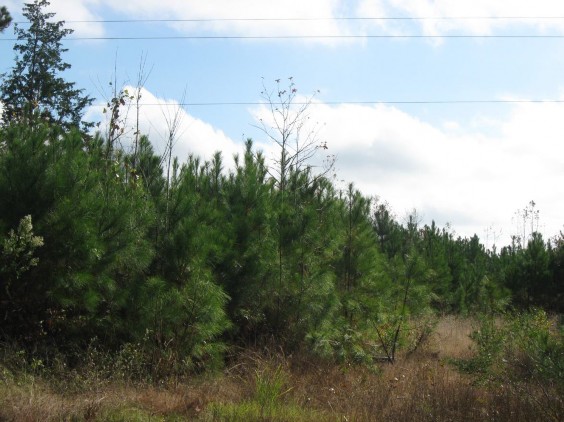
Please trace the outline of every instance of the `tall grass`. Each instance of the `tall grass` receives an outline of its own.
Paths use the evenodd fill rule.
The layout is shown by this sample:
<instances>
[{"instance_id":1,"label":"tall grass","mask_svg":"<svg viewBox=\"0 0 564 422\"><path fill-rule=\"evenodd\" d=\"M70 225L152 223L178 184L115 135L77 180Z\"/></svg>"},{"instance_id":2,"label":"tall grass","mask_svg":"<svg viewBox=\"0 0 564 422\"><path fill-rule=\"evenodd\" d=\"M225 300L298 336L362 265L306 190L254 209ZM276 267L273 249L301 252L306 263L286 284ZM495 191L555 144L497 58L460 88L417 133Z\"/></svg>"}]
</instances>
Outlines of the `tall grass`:
<instances>
[{"instance_id":1,"label":"tall grass","mask_svg":"<svg viewBox=\"0 0 564 422\"><path fill-rule=\"evenodd\" d=\"M331 362L318 360L306 353L289 356L264 350L246 350L236 353L222 372L168 381L149 382L130 379L126 374L108 377L108 371L101 368L66 375L67 386L60 380L63 370L57 374L50 373L38 363L22 363L17 370L12 364L0 366L0 420L14 421L63 420L88 421L158 421L193 420L216 421L230 420L251 421L481 421L555 421L564 414L562 391L554 377L546 377L545 370L557 359L561 343L552 326L548 337L541 335L533 341L523 343L523 351L516 350L514 345L519 344L518 335L512 335L513 347L510 352L483 345L491 341L495 346L497 330L514 330L516 322L533 327L544 326L543 318L520 316L529 320L508 320L503 324L489 326L491 333L484 332L484 321L448 317L440 319L433 334L409 354L407 349L398 354L394 365L379 363L372 366L360 365L337 365ZM450 361L471 362L482 358L493 370L462 371ZM498 365L504 358L512 375L504 378ZM547 344L551 347L551 361L538 351ZM474 333L479 330L490 339L480 338ZM11 361L5 353L3 363ZM492 350L488 357L484 348ZM16 360L23 356L11 356Z\"/></svg>"}]
</instances>

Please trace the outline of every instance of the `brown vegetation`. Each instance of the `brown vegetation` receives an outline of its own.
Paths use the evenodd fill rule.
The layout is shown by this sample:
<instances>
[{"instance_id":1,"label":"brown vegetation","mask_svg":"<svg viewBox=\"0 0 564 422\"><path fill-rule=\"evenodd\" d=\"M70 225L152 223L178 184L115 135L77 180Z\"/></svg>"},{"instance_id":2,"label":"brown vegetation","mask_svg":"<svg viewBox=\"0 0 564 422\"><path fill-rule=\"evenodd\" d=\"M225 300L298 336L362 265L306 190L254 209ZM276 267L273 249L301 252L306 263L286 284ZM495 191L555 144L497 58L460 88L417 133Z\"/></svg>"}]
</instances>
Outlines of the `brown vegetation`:
<instances>
[{"instance_id":1,"label":"brown vegetation","mask_svg":"<svg viewBox=\"0 0 564 422\"><path fill-rule=\"evenodd\" d=\"M97 420L256 420L416 421L520 421L557 420L564 410L562 399L547 387L533 382L505 384L484 381L471 374L463 374L447 362L451 359L470 358L474 352L470 334L472 327L471 320L448 317L439 321L433 336L409 356L399 355L395 365L379 364L371 368L363 366L339 365L316 361L297 354L286 356L281 352L245 350L235 355L222 374L200 376L192 380L174 380L156 385L118 381L92 382L79 393L69 384L66 389L44 377L29 375L14 376L4 367L0 381L0 421Z\"/></svg>"}]
</instances>

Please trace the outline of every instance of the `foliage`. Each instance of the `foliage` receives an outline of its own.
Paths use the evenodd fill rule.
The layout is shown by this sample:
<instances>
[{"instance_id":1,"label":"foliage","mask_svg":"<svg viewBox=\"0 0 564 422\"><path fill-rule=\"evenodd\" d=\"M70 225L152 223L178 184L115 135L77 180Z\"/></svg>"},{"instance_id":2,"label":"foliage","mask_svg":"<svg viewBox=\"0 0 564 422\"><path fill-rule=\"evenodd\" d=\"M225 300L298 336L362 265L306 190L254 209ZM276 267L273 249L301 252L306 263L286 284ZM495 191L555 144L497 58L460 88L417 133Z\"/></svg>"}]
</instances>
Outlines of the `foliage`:
<instances>
[{"instance_id":1,"label":"foliage","mask_svg":"<svg viewBox=\"0 0 564 422\"><path fill-rule=\"evenodd\" d=\"M477 349L476 356L467 361L456 362L462 369L472 372L478 372L495 380L508 381L515 381L526 379L553 383L560 388L564 388L564 336L555 330L545 311L536 310L506 314L504 318L494 318L490 316L481 316L478 329L472 333L471 338L475 341Z\"/></svg>"},{"instance_id":2,"label":"foliage","mask_svg":"<svg viewBox=\"0 0 564 422\"><path fill-rule=\"evenodd\" d=\"M12 20L7 8L5 6L1 6L0 9L0 33L4 31L10 24Z\"/></svg>"},{"instance_id":3,"label":"foliage","mask_svg":"<svg viewBox=\"0 0 564 422\"><path fill-rule=\"evenodd\" d=\"M179 288L156 278L148 280L143 289L141 322L138 326L135 335L144 346L144 359L156 378L172 374L185 373L198 369L212 368L220 363L224 347L217 339L229 326L224 310L227 297L218 286L211 282L209 274L196 273Z\"/></svg>"},{"instance_id":4,"label":"foliage","mask_svg":"<svg viewBox=\"0 0 564 422\"><path fill-rule=\"evenodd\" d=\"M59 74L70 68L70 64L64 62L61 56L67 50L62 47L62 40L74 31L64 28L63 21L53 22L49 21L55 14L45 12L44 8L50 4L47 0L34 0L34 3L26 3L23 9L23 14L31 24L26 30L15 24L15 32L18 40L14 46L16 57L15 63L10 73L4 76L0 87L1 99L4 108L2 119L4 124L17 121L29 122L36 118L61 125L66 128L73 126L86 128L92 125L81 121L84 109L92 103L93 99L83 93L83 90L75 88L74 83L65 81Z\"/></svg>"},{"instance_id":5,"label":"foliage","mask_svg":"<svg viewBox=\"0 0 564 422\"><path fill-rule=\"evenodd\" d=\"M33 235L32 219L30 215L26 215L21 219L16 232L12 229L4 240L1 251L0 260L0 273L2 273L5 279L4 289L9 297L9 292L10 288L9 283L19 279L22 274L38 264L38 258L33 256L36 248L43 246L43 237Z\"/></svg>"},{"instance_id":6,"label":"foliage","mask_svg":"<svg viewBox=\"0 0 564 422\"><path fill-rule=\"evenodd\" d=\"M276 250L276 239L273 224L274 214L272 206L272 184L267 179L267 168L262 153L254 151L252 141L248 139L242 161L239 156L235 156L235 169L230 175L225 187L226 211L224 225L224 230L231 227L231 246L228 250L222 271L230 275L223 278L223 284L230 299L228 308L231 319L236 324L236 336L244 343L256 343L262 336L267 335L269 322L266 313L272 299L272 286L277 257Z\"/></svg>"},{"instance_id":7,"label":"foliage","mask_svg":"<svg viewBox=\"0 0 564 422\"><path fill-rule=\"evenodd\" d=\"M378 248L375 235L370 223L370 201L366 198L350 184L340 203L339 214L339 225L345 230L341 238L339 248L342 252L335 265L341 300L341 311L350 328L354 329L367 326L366 321L375 317L381 308L380 298L387 289L384 273L384 260Z\"/></svg>"},{"instance_id":8,"label":"foliage","mask_svg":"<svg viewBox=\"0 0 564 422\"><path fill-rule=\"evenodd\" d=\"M564 294L564 283L561 268L563 245L557 238L554 246L549 242L545 242L540 233L533 232L525 248L521 248L514 239L513 244L502 249L499 257L500 263L499 277L504 285L512 292L512 300L515 305L521 307L541 306L551 310L558 311L562 309L561 299Z\"/></svg>"},{"instance_id":9,"label":"foliage","mask_svg":"<svg viewBox=\"0 0 564 422\"><path fill-rule=\"evenodd\" d=\"M92 100L58 75L70 66L62 61L62 39L72 32L42 10L49 2L37 0L23 9L31 24L28 30L17 28L16 64L1 86L7 112L0 133L0 313L0 341L14 341L26 352L41 350L40 362L65 361L54 356L66 356L71 367L81 352L92 351L115 361L134 377L147 372L152 379L220 366L226 349L233 345L277 345L287 352L305 351L341 363L371 363L383 355L393 363L399 349L415 350L428 338L435 313L490 314L502 312L511 304L517 307L542 306L556 310L561 309L564 244L560 238L547 242L532 229L527 243L516 241L499 253L485 250L478 237L456 239L449 226L441 229L433 222L423 227L415 210L400 224L387 203L366 197L351 184L339 191L327 175L332 163L318 171L314 154L328 148L308 121L310 99L296 105L297 88L291 78L287 90L277 86L262 93L272 114L260 127L278 151L271 164L249 139L242 154L234 157L234 168L227 172L220 151L207 162L192 154L183 162L172 156L178 114L170 122L167 151L157 155L148 136L135 132L134 152L126 151L117 140L123 135L120 109L132 96L119 89L108 105L112 117L107 135L86 135L78 130L84 109ZM483 320L483 327L473 335L479 350L475 367L489 368L506 356L506 334L492 321ZM560 363L541 359L559 353L552 338L525 331L539 342L535 350L516 345L542 377Z\"/></svg>"},{"instance_id":10,"label":"foliage","mask_svg":"<svg viewBox=\"0 0 564 422\"><path fill-rule=\"evenodd\" d=\"M85 152L80 134L76 132L64 134L50 127L39 125L33 128L18 126L6 128L1 135L5 151L0 157L0 191L6 200L0 208L2 224L10 227L27 214L33 217L36 232L42 236L47 247L37 250L37 265L22 275L11 293L12 300L4 305L7 317L3 320L8 333L26 332L30 340L47 333L55 338L60 334L68 339L74 329L82 335L104 328L104 336L109 341L121 336L126 328L122 318L114 319L130 304L127 290L150 261L152 253L144 239L146 225L151 213L151 205L143 201L142 191L128 189L121 182L121 169L113 164L111 170L101 163L97 154Z\"/></svg>"}]
</instances>

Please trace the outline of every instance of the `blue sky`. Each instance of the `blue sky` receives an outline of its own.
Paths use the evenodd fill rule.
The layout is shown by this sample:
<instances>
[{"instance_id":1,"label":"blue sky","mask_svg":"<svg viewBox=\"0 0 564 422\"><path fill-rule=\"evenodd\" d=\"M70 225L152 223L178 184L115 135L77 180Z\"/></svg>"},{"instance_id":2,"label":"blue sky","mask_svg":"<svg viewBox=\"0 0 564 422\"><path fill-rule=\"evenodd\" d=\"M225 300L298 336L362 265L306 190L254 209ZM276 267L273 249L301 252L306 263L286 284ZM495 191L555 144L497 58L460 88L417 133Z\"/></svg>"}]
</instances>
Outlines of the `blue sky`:
<instances>
[{"instance_id":1,"label":"blue sky","mask_svg":"<svg viewBox=\"0 0 564 422\"><path fill-rule=\"evenodd\" d=\"M131 1L99 0L51 0L51 9L76 32L71 37L230 36L363 35L422 35L434 38L322 38L264 39L68 40L65 58L73 67L66 75L100 101L87 115L104 121L100 106L110 94L108 82L115 79L121 85L134 85L142 55L146 58L147 79L142 94L143 131L149 133L157 149L162 151L166 128L164 115L172 113L186 88L186 103L219 102L261 102L262 83L273 88L277 77L286 83L291 75L301 95L308 96L319 90L310 109L311 121L318 122L318 137L336 157L337 186L352 182L366 194L388 202L400 220L415 208L425 224L434 219L441 227L449 222L456 233L465 237L476 233L491 248L495 232L498 247L509 242L509 237L521 231L514 214L534 199L540 212L539 228L547 238L564 229L564 103L539 103L393 104L405 101L564 100L564 38L497 38L501 35L564 35L564 2L549 0L323 0L302 1L240 0L143 0ZM269 119L265 108L258 105L184 106L181 129L173 152L182 160L191 152L208 158L216 149L223 152L227 168L232 165L231 155L241 150L242 141L251 136L268 157L276 151L256 126L258 118ZM0 73L8 70L12 63L13 30L9 27L0 38ZM17 21L21 21L22 0L2 0ZM106 22L110 20L144 20L149 19L201 19L197 22ZM488 35L494 38L451 38L455 35ZM405 18L401 19L339 19L344 18Z\"/></svg>"}]
</instances>

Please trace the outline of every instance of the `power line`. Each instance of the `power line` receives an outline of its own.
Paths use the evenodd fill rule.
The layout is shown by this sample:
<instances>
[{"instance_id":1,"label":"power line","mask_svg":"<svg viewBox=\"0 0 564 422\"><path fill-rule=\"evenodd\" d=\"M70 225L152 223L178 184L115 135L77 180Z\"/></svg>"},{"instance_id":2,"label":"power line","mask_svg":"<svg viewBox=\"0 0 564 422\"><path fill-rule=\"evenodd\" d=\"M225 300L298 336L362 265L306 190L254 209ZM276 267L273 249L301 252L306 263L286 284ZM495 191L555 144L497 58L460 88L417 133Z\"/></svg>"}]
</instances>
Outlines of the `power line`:
<instances>
[{"instance_id":1,"label":"power line","mask_svg":"<svg viewBox=\"0 0 564 422\"><path fill-rule=\"evenodd\" d=\"M122 40L126 41L141 40L145 41L156 40L243 40L247 39L251 40L288 39L386 39L394 38L417 39L449 38L454 39L478 38L509 39L521 38L536 39L555 39L564 38L564 34L510 34L504 35L486 34L482 35L476 34L450 34L436 35L414 34L365 34L307 35L175 35L153 36L111 36L89 37L67 37L64 41L95 40ZM461 20L493 20L497 21L506 20L564 20L564 16L462 16L458 17L452 16L428 16L426 17L314 17L266 18L255 17L243 18L198 18L176 19L126 19L72 20L64 21L68 23L201 23L226 22L301 22L324 21L424 21L433 20L438 21ZM2 38L0 41L17 41L17 38ZM29 24L28 20L16 23Z\"/></svg>"},{"instance_id":2,"label":"power line","mask_svg":"<svg viewBox=\"0 0 564 422\"><path fill-rule=\"evenodd\" d=\"M280 18L262 18L258 17L240 18L202 18L172 19L110 19L88 20L66 20L65 23L149 23L153 22L158 23L165 23L169 22L176 23L180 22L193 23L224 22L298 22L303 21L307 22L314 21L404 21L445 20L564 20L564 16L427 16L425 17L302 17ZM19 21L18 24L29 24L29 21Z\"/></svg>"},{"instance_id":3,"label":"power line","mask_svg":"<svg viewBox=\"0 0 564 422\"><path fill-rule=\"evenodd\" d=\"M313 106L318 105L376 105L380 104L387 105L441 105L464 104L559 104L564 103L564 100L544 100L525 99L521 100L417 100L395 101L333 101L313 102L301 101L291 102L295 105L309 105ZM222 101L220 102L193 102L171 103L142 103L141 106L179 106L183 107L212 106L251 106L270 105L270 103L255 101L227 102ZM283 106L282 102L273 102L272 105L277 106ZM107 107L104 105L96 105L96 107Z\"/></svg>"},{"instance_id":4,"label":"power line","mask_svg":"<svg viewBox=\"0 0 564 422\"><path fill-rule=\"evenodd\" d=\"M564 38L564 34L544 35L517 34L507 35L402 35L398 35L384 34L380 35L362 34L356 35L205 35L151 36L116 36L94 37L68 37L62 41L77 41L88 40L92 41L101 40L124 40L128 41L141 40L145 41L156 40L242 40L261 40L284 39L444 39L442 38L451 39L560 39ZM17 41L17 38L1 38L0 41Z\"/></svg>"}]
</instances>

